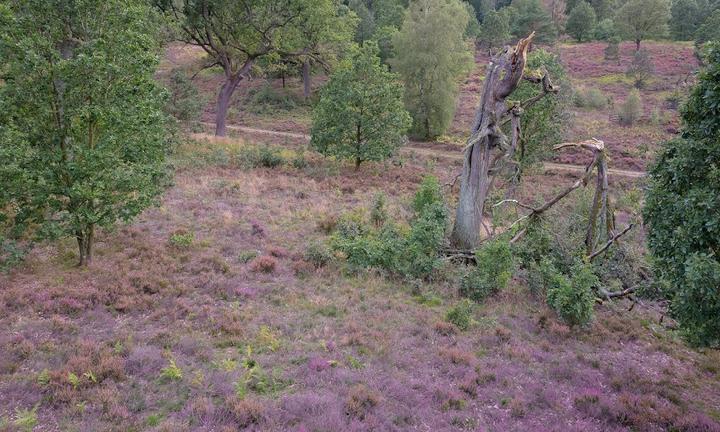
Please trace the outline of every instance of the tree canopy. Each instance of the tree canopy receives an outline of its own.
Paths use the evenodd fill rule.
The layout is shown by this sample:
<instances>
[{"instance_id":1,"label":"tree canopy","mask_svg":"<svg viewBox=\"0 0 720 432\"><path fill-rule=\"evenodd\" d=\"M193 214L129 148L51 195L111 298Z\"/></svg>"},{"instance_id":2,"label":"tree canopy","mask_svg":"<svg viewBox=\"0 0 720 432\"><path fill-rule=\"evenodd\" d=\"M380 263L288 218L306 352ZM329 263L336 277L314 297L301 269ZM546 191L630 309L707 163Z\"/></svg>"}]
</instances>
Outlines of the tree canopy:
<instances>
[{"instance_id":1,"label":"tree canopy","mask_svg":"<svg viewBox=\"0 0 720 432\"><path fill-rule=\"evenodd\" d=\"M489 49L500 47L507 42L508 42L511 37L510 32L510 26L508 21L508 17L504 14L494 10L487 13L481 27L480 33L478 37L479 41L487 45Z\"/></svg>"},{"instance_id":2,"label":"tree canopy","mask_svg":"<svg viewBox=\"0 0 720 432\"><path fill-rule=\"evenodd\" d=\"M621 37L628 40L633 40L636 44L636 49L640 50L640 44L642 40L664 37L668 32L668 23L670 16L670 6L668 0L628 0L617 12L615 22Z\"/></svg>"},{"instance_id":3,"label":"tree canopy","mask_svg":"<svg viewBox=\"0 0 720 432\"><path fill-rule=\"evenodd\" d=\"M412 120L402 104L403 88L396 75L390 72L380 62L377 45L372 42L367 42L355 51L350 60L346 61L334 72L321 92L320 99L313 112L313 118L311 146L323 155L354 160L357 169L363 161L379 161L390 157L406 140L405 134Z\"/></svg>"},{"instance_id":4,"label":"tree canopy","mask_svg":"<svg viewBox=\"0 0 720 432\"><path fill-rule=\"evenodd\" d=\"M660 276L670 284L668 296L673 300L672 308L690 340L699 345L720 346L720 283L720 198L720 45L716 42L709 44L705 53L706 66L700 74L698 83L692 91L682 113L682 137L666 142L650 172L650 180L643 217L648 227L648 245L655 259Z\"/></svg>"},{"instance_id":5,"label":"tree canopy","mask_svg":"<svg viewBox=\"0 0 720 432\"><path fill-rule=\"evenodd\" d=\"M1 219L10 224L14 237L28 232L36 238L75 237L78 241L81 265L91 262L95 226L110 227L118 220L129 221L154 201L161 191L167 173L164 160L168 145L164 112L165 92L155 83L154 76L159 60L157 38L149 30L158 26L144 2L120 0L32 0L6 2L13 15L0 30L0 56L8 62L0 92L0 199Z\"/></svg>"},{"instance_id":6,"label":"tree canopy","mask_svg":"<svg viewBox=\"0 0 720 432\"><path fill-rule=\"evenodd\" d=\"M596 15L594 9L586 1L581 1L571 11L566 24L566 32L580 42L589 40L593 37L596 24Z\"/></svg>"},{"instance_id":7,"label":"tree canopy","mask_svg":"<svg viewBox=\"0 0 720 432\"><path fill-rule=\"evenodd\" d=\"M405 103L414 120L413 132L425 138L434 138L444 133L450 124L455 110L455 102L459 89L459 82L472 66L473 57L468 43L465 39L465 30L470 17L459 0L417 0L411 4L400 31L393 40L397 55L390 61L394 69L400 74L405 86Z\"/></svg>"},{"instance_id":8,"label":"tree canopy","mask_svg":"<svg viewBox=\"0 0 720 432\"><path fill-rule=\"evenodd\" d=\"M503 9L502 12L507 14L511 29L512 35L518 38L522 38L535 31L535 36L534 40L539 43L546 43L554 41L557 37L558 30L549 13L542 4L540 0L513 0L512 4L508 7Z\"/></svg>"}]
</instances>

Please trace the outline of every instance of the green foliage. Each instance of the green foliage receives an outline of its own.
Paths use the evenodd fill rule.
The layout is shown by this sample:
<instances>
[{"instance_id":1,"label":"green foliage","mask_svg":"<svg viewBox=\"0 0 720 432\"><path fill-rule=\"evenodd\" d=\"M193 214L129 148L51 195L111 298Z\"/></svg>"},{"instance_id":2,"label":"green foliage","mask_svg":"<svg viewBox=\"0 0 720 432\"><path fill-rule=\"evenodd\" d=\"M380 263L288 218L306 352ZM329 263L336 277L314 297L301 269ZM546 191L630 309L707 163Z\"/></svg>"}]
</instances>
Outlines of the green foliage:
<instances>
[{"instance_id":1,"label":"green foliage","mask_svg":"<svg viewBox=\"0 0 720 432\"><path fill-rule=\"evenodd\" d=\"M594 9L586 1L581 1L573 8L568 18L566 25L566 32L580 42L589 40L593 37L596 25L596 15Z\"/></svg>"},{"instance_id":2,"label":"green foliage","mask_svg":"<svg viewBox=\"0 0 720 432\"><path fill-rule=\"evenodd\" d=\"M273 88L271 84L266 84L249 92L250 96L249 109L256 114L271 114L278 111L289 111L295 109L302 102L297 100L295 96L285 91Z\"/></svg>"},{"instance_id":3,"label":"green foliage","mask_svg":"<svg viewBox=\"0 0 720 432\"><path fill-rule=\"evenodd\" d=\"M183 376L182 371L176 364L174 359L170 358L168 366L161 369L160 374L160 379L164 381L176 381L181 380Z\"/></svg>"},{"instance_id":4,"label":"green foliage","mask_svg":"<svg viewBox=\"0 0 720 432\"><path fill-rule=\"evenodd\" d=\"M636 42L638 50L642 40L665 37L668 31L668 23L670 16L670 6L668 0L629 0L616 12L615 22L620 36L627 40L632 40Z\"/></svg>"},{"instance_id":5,"label":"green foliage","mask_svg":"<svg viewBox=\"0 0 720 432\"><path fill-rule=\"evenodd\" d=\"M634 80L634 86L639 89L644 88L647 82L652 76L654 73L654 66L650 57L649 51L645 49L641 49L634 52L633 60L626 72L626 75Z\"/></svg>"},{"instance_id":6,"label":"green foliage","mask_svg":"<svg viewBox=\"0 0 720 432\"><path fill-rule=\"evenodd\" d=\"M547 95L534 105L524 111L521 117L522 145L518 158L523 167L539 160L556 144L561 142L567 123L568 109L572 97L571 84L558 56L542 48L534 49L528 56L526 68L528 73L538 74L547 71L553 83L561 89L560 93L556 95L551 94ZM523 80L512 95L514 100L522 101L538 95L542 91L538 85Z\"/></svg>"},{"instance_id":7,"label":"green foliage","mask_svg":"<svg viewBox=\"0 0 720 432\"><path fill-rule=\"evenodd\" d=\"M399 73L405 85L405 104L413 119L413 132L424 138L434 138L444 133L452 121L460 81L470 69L473 63L472 53L465 38L465 30L470 17L459 0L424 0L411 3L400 31L395 35L393 42L396 55L391 61L393 69Z\"/></svg>"},{"instance_id":8,"label":"green foliage","mask_svg":"<svg viewBox=\"0 0 720 432\"><path fill-rule=\"evenodd\" d=\"M76 237L80 246L81 264L90 260L94 227L112 227L117 220L129 221L155 201L165 185L168 172L164 161L168 149L167 118L164 113L165 93L156 83L154 76L158 62L159 48L155 36L149 32L153 27L152 16L142 1L99 0L79 1L34 1L12 3L13 23L0 28L0 56L5 62L4 85L0 87L0 193L0 207L7 218L6 209L17 209L12 215L12 237L27 232L38 238Z\"/></svg>"},{"instance_id":9,"label":"green foliage","mask_svg":"<svg viewBox=\"0 0 720 432\"><path fill-rule=\"evenodd\" d=\"M673 0L671 7L670 32L674 40L684 41L693 40L695 33L706 17L710 9L707 1L685 0Z\"/></svg>"},{"instance_id":10,"label":"green foliage","mask_svg":"<svg viewBox=\"0 0 720 432\"><path fill-rule=\"evenodd\" d=\"M511 39L510 26L507 15L494 10L487 13L481 26L480 34L478 36L478 40L482 43L486 45L491 49L501 47Z\"/></svg>"},{"instance_id":11,"label":"green foliage","mask_svg":"<svg viewBox=\"0 0 720 432\"><path fill-rule=\"evenodd\" d=\"M189 248L193 244L194 240L194 233L190 232L179 232L172 235L169 240L170 244L178 248L185 249Z\"/></svg>"},{"instance_id":12,"label":"green foliage","mask_svg":"<svg viewBox=\"0 0 720 432\"><path fill-rule=\"evenodd\" d=\"M395 152L406 140L405 133L410 125L410 117L403 107L402 97L403 91L395 76L379 63L377 45L369 42L353 54L351 62L343 64L332 76L321 92L320 100L314 109L311 146L323 155L354 159L357 168L364 161L380 161L392 156Z\"/></svg>"},{"instance_id":13,"label":"green foliage","mask_svg":"<svg viewBox=\"0 0 720 432\"><path fill-rule=\"evenodd\" d=\"M430 277L439 266L438 252L444 241L448 212L440 196L437 201L427 202L417 195L433 196L421 188L417 193L415 201L424 203L412 219L409 228L388 221L379 227L374 227L364 221L359 213L346 214L339 222L336 231L331 239L331 246L333 250L341 252L350 268L355 271L370 268L382 269L390 274L408 278L425 279ZM423 184L432 184L426 180Z\"/></svg>"},{"instance_id":14,"label":"green foliage","mask_svg":"<svg viewBox=\"0 0 720 432\"><path fill-rule=\"evenodd\" d=\"M617 36L613 36L608 40L608 44L604 51L604 56L605 60L619 60L620 53L619 46L620 40Z\"/></svg>"},{"instance_id":15,"label":"green foliage","mask_svg":"<svg viewBox=\"0 0 720 432\"><path fill-rule=\"evenodd\" d=\"M717 343L717 332L714 340L707 334L716 331L717 315L711 320L706 312L717 306L717 282L714 286L708 282L716 280L717 263L720 259L720 142L718 138L720 131L720 49L719 43L709 43L705 59L707 66L700 71L698 83L693 90L682 112L682 137L665 143L655 163L650 170L650 183L647 190L643 218L648 227L647 240L655 261L657 273L669 284L669 298L679 305L674 307L681 325L694 343ZM693 307L697 315L693 318ZM708 303L700 308L702 302Z\"/></svg>"},{"instance_id":16,"label":"green foliage","mask_svg":"<svg viewBox=\"0 0 720 432\"><path fill-rule=\"evenodd\" d=\"M672 311L681 323L683 332L690 343L697 346L703 346L720 347L720 294L720 263L716 257L695 253L685 262L685 276L683 285L678 286L677 291L672 303Z\"/></svg>"},{"instance_id":17,"label":"green foliage","mask_svg":"<svg viewBox=\"0 0 720 432\"><path fill-rule=\"evenodd\" d=\"M374 196L372 207L370 214L370 220L373 225L377 227L381 226L387 221L388 217L387 211L385 207L386 205L386 199L384 193L380 192Z\"/></svg>"},{"instance_id":18,"label":"green foliage","mask_svg":"<svg viewBox=\"0 0 720 432\"><path fill-rule=\"evenodd\" d=\"M490 295L503 289L506 287L512 275L513 267L513 256L508 242L504 240L497 240L482 245L476 252L476 266L464 275L461 281L460 294L477 302L481 302Z\"/></svg>"},{"instance_id":19,"label":"green foliage","mask_svg":"<svg viewBox=\"0 0 720 432\"><path fill-rule=\"evenodd\" d=\"M416 215L422 214L430 207L435 204L443 202L442 186L436 176L425 176L423 179L419 188L414 195L412 203L412 208Z\"/></svg>"},{"instance_id":20,"label":"green foliage","mask_svg":"<svg viewBox=\"0 0 720 432\"><path fill-rule=\"evenodd\" d=\"M720 41L720 8L718 8L708 17L704 21L695 32L694 37L696 46L700 46L710 41Z\"/></svg>"},{"instance_id":21,"label":"green foliage","mask_svg":"<svg viewBox=\"0 0 720 432\"><path fill-rule=\"evenodd\" d=\"M305 260L311 263L315 268L319 268L323 267L329 263L333 258L332 254L325 244L317 242L309 244L306 249L304 255Z\"/></svg>"},{"instance_id":22,"label":"green foliage","mask_svg":"<svg viewBox=\"0 0 720 432\"><path fill-rule=\"evenodd\" d=\"M589 108L598 110L603 109L607 106L608 99L602 92L602 91L596 88L580 88L575 91L573 100L576 107Z\"/></svg>"},{"instance_id":23,"label":"green foliage","mask_svg":"<svg viewBox=\"0 0 720 432\"><path fill-rule=\"evenodd\" d=\"M449 322L453 324L461 330L467 330L471 325L473 321L473 313L474 305L472 301L465 299L463 299L450 309L446 313L445 319Z\"/></svg>"},{"instance_id":24,"label":"green foliage","mask_svg":"<svg viewBox=\"0 0 720 432\"><path fill-rule=\"evenodd\" d=\"M572 270L570 278L557 270L547 261L543 261L541 265L541 272L547 291L547 302L557 313L560 318L571 326L582 326L592 321L595 298L592 289L599 284L598 277L592 272L592 267L586 264L576 265Z\"/></svg>"},{"instance_id":25,"label":"green foliage","mask_svg":"<svg viewBox=\"0 0 720 432\"><path fill-rule=\"evenodd\" d=\"M39 405L35 405L32 409L25 409L15 408L15 415L12 424L14 426L19 430L23 432L32 432L38 424L37 410Z\"/></svg>"},{"instance_id":26,"label":"green foliage","mask_svg":"<svg viewBox=\"0 0 720 432\"><path fill-rule=\"evenodd\" d=\"M616 36L617 32L614 21L610 18L605 18L597 23L595 30L594 38L600 40L609 40L615 36Z\"/></svg>"},{"instance_id":27,"label":"green foliage","mask_svg":"<svg viewBox=\"0 0 720 432\"><path fill-rule=\"evenodd\" d=\"M543 5L540 0L513 0L511 6L502 10L508 14L512 35L518 38L527 37L531 32L536 31L535 41L539 43L549 43L554 41L557 37L557 28L550 15Z\"/></svg>"},{"instance_id":28,"label":"green foliage","mask_svg":"<svg viewBox=\"0 0 720 432\"><path fill-rule=\"evenodd\" d=\"M169 82L167 85L170 95L167 105L167 112L180 122L187 125L193 126L199 122L205 101L192 81L182 69L175 69L171 71Z\"/></svg>"},{"instance_id":29,"label":"green foliage","mask_svg":"<svg viewBox=\"0 0 720 432\"><path fill-rule=\"evenodd\" d=\"M631 126L641 118L643 112L642 103L638 89L632 89L623 103L619 106L618 115L619 121L622 125Z\"/></svg>"}]
</instances>

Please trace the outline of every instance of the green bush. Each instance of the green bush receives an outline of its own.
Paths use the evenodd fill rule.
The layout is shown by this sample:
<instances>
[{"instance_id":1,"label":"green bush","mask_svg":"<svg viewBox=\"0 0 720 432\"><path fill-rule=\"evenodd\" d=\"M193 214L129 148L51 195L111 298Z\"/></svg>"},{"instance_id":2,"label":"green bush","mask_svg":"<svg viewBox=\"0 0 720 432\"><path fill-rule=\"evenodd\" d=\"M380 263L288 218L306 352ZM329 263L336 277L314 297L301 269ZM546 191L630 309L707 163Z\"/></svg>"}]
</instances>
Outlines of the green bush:
<instances>
[{"instance_id":1,"label":"green bush","mask_svg":"<svg viewBox=\"0 0 720 432\"><path fill-rule=\"evenodd\" d=\"M350 268L355 271L370 268L380 269L390 274L406 277L424 279L430 277L440 264L438 252L444 241L448 215L447 208L439 195L429 200L426 187L421 187L417 193L413 202L424 203L417 206L421 211L412 218L409 228L395 223L385 223L379 226L373 226L364 220L360 214L352 213L342 217L331 240L332 249L340 252L346 257L346 261ZM432 181L424 181L423 184L432 184ZM433 199L439 199L433 203Z\"/></svg>"},{"instance_id":2,"label":"green bush","mask_svg":"<svg viewBox=\"0 0 720 432\"><path fill-rule=\"evenodd\" d=\"M623 125L629 126L632 125L640 119L643 111L641 97L640 99L640 94L637 89L631 90L626 99L619 107L618 114L619 122Z\"/></svg>"},{"instance_id":3,"label":"green bush","mask_svg":"<svg viewBox=\"0 0 720 432\"><path fill-rule=\"evenodd\" d=\"M333 256L331 252L325 244L318 242L314 242L309 245L306 250L304 256L305 260L311 263L315 268L319 268L323 267L332 260Z\"/></svg>"},{"instance_id":4,"label":"green bush","mask_svg":"<svg viewBox=\"0 0 720 432\"><path fill-rule=\"evenodd\" d=\"M289 111L298 107L298 101L292 95L281 90L276 90L271 85L266 84L250 92L250 110L256 114L270 114L275 111L282 110Z\"/></svg>"},{"instance_id":5,"label":"green bush","mask_svg":"<svg viewBox=\"0 0 720 432\"><path fill-rule=\"evenodd\" d=\"M595 38L599 40L609 40L616 35L617 31L616 31L614 22L611 18L606 18L598 22L595 28Z\"/></svg>"},{"instance_id":6,"label":"green bush","mask_svg":"<svg viewBox=\"0 0 720 432\"><path fill-rule=\"evenodd\" d=\"M687 260L685 266L685 283L677 288L672 305L672 311L681 323L683 332L687 340L692 344L698 346L720 347L720 262L703 254L695 253Z\"/></svg>"},{"instance_id":7,"label":"green bush","mask_svg":"<svg viewBox=\"0 0 720 432\"><path fill-rule=\"evenodd\" d=\"M546 261L542 265L541 272L547 291L547 302L556 312L561 319L571 326L582 326L592 321L595 298L592 288L598 285L599 281L589 265L585 264L576 265L572 271L570 278L559 271Z\"/></svg>"},{"instance_id":8,"label":"green bush","mask_svg":"<svg viewBox=\"0 0 720 432\"><path fill-rule=\"evenodd\" d=\"M181 69L173 69L167 87L170 93L166 109L169 114L176 118L179 122L189 124L197 123L199 121L205 101L192 81Z\"/></svg>"},{"instance_id":9,"label":"green bush","mask_svg":"<svg viewBox=\"0 0 720 432\"><path fill-rule=\"evenodd\" d=\"M437 203L443 203L442 192L442 188L437 178L433 176L426 176L421 183L420 187L416 193L412 202L412 208L416 215L421 215L427 207Z\"/></svg>"},{"instance_id":10,"label":"green bush","mask_svg":"<svg viewBox=\"0 0 720 432\"><path fill-rule=\"evenodd\" d=\"M619 60L620 51L619 47L620 39L615 36L613 36L608 39L608 44L604 51L604 56L605 60Z\"/></svg>"},{"instance_id":11,"label":"green bush","mask_svg":"<svg viewBox=\"0 0 720 432\"><path fill-rule=\"evenodd\" d=\"M507 241L497 240L488 243L484 245L476 251L476 267L464 275L461 281L460 294L473 300L479 302L483 300L490 295L505 288L511 277L513 269L513 259L511 250Z\"/></svg>"},{"instance_id":12,"label":"green bush","mask_svg":"<svg viewBox=\"0 0 720 432\"><path fill-rule=\"evenodd\" d=\"M473 322L473 303L465 298L447 311L445 319L457 327L461 330L467 330Z\"/></svg>"},{"instance_id":13,"label":"green bush","mask_svg":"<svg viewBox=\"0 0 720 432\"><path fill-rule=\"evenodd\" d=\"M594 88L578 88L574 95L574 104L579 108L604 109L606 107L608 100L601 90Z\"/></svg>"},{"instance_id":14,"label":"green bush","mask_svg":"<svg viewBox=\"0 0 720 432\"><path fill-rule=\"evenodd\" d=\"M375 195L370 215L370 219L373 225L377 227L384 225L388 217L386 207L385 209L386 199L384 193L380 192Z\"/></svg>"}]
</instances>

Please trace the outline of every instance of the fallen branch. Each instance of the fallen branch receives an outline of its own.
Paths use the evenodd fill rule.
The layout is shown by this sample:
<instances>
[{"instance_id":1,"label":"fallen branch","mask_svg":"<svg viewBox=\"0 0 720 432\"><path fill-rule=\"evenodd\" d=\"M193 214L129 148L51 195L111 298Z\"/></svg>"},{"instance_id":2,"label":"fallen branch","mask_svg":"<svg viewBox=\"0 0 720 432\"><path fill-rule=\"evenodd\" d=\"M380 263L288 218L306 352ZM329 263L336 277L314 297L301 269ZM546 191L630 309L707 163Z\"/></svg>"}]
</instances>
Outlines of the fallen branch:
<instances>
[{"instance_id":1,"label":"fallen branch","mask_svg":"<svg viewBox=\"0 0 720 432\"><path fill-rule=\"evenodd\" d=\"M617 234L616 234L610 239L599 249L587 257L587 261L591 261L598 256L604 252L615 242L621 237L628 232L635 226L631 222L624 230Z\"/></svg>"},{"instance_id":2,"label":"fallen branch","mask_svg":"<svg viewBox=\"0 0 720 432\"><path fill-rule=\"evenodd\" d=\"M615 298L623 297L632 294L637 290L637 285L629 288L619 291L614 292L608 291L602 287L598 288L599 293L608 300Z\"/></svg>"}]
</instances>

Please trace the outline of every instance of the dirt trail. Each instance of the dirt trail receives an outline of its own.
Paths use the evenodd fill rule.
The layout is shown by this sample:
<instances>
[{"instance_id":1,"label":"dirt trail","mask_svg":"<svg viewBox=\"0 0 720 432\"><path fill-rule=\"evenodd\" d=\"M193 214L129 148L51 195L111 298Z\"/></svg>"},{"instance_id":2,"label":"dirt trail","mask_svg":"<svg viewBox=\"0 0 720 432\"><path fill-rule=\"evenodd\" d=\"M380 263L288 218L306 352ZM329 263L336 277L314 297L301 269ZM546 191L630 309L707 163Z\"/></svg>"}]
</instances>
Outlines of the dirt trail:
<instances>
[{"instance_id":1,"label":"dirt trail","mask_svg":"<svg viewBox=\"0 0 720 432\"><path fill-rule=\"evenodd\" d=\"M228 130L249 134L259 134L298 139L309 141L310 135L301 133L278 131L235 125L227 125ZM409 145L402 148L401 151L405 153L414 153L426 156L443 158L457 160L462 160L462 154L455 152L445 150L414 146L412 140ZM545 171L560 171L585 172L585 166L579 165L565 164L549 162L543 162L543 167ZM632 178L641 178L645 176L646 172L610 168L608 171L610 175ZM213 136L206 134L192 134L195 136L208 138ZM208 127L214 127L214 123L202 122L202 125Z\"/></svg>"}]
</instances>

